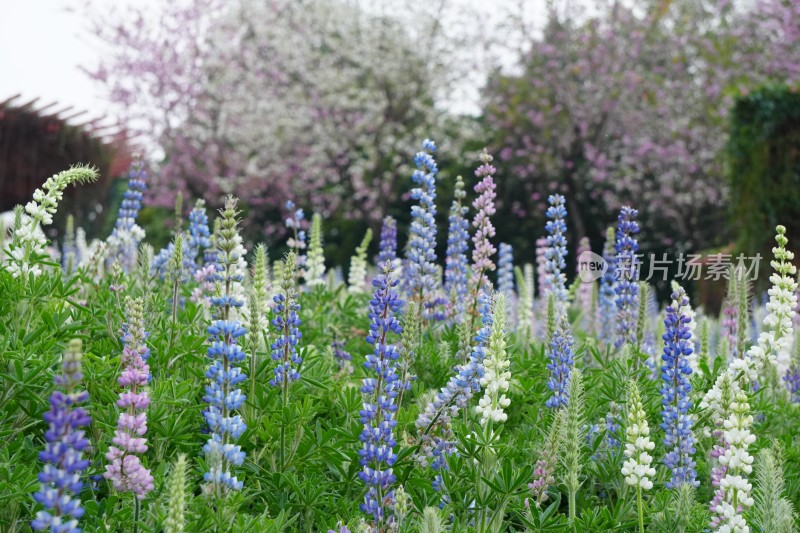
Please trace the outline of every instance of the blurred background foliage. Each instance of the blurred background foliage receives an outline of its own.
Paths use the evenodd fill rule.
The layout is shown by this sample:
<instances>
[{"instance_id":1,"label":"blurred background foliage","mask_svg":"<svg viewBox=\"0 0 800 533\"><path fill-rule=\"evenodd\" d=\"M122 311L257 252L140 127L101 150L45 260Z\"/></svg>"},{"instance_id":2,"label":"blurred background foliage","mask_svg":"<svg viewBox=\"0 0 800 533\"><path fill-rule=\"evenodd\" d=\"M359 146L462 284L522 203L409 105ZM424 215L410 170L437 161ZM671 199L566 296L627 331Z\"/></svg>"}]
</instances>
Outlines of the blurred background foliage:
<instances>
[{"instance_id":1,"label":"blurred background foliage","mask_svg":"<svg viewBox=\"0 0 800 533\"><path fill-rule=\"evenodd\" d=\"M182 0L154 14L141 6L100 10L89 0L85 14L107 54L100 63L85 68L122 112L119 118L138 134L138 146L151 165L149 199L140 221L155 244L166 244L173 221L175 196L182 193L184 216L201 196L212 210L218 208L230 192L242 198L246 242L266 241L274 259L285 250L285 201L324 216L325 254L331 264L346 265L368 226L377 234L384 215L398 219L402 247L410 217L411 159L425 137L439 143L437 200L440 235L444 235L455 176L464 175L470 194L479 151L487 146L498 168L497 241L513 244L516 263L534 261L534 240L543 235L546 197L556 191L568 198L570 250L586 235L597 252L621 205L630 204L641 212L641 250L658 254L715 250L733 245L750 254L769 246L770 228L780 221L792 229L796 208L798 110L796 89L800 78L800 5L789 0L732 1L678 0L639 0L627 2L550 2L533 23L497 6L495 18L478 17L468 2L400 0L376 4L338 0L258 2L254 1ZM470 83L480 88L475 109L459 109L460 91ZM82 188L82 197L109 206L103 188ZM111 213L124 187L112 187ZM109 231L111 221L92 229Z\"/></svg>"}]
</instances>

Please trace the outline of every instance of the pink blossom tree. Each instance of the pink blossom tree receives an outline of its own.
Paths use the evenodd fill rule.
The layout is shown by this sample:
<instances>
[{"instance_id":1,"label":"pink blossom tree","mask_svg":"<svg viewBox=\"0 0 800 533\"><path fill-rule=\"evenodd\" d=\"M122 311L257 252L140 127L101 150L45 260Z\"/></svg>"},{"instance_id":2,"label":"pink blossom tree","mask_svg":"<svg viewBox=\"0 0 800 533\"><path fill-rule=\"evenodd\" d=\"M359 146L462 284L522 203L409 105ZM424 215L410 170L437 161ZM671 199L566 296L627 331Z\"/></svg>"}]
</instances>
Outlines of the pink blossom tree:
<instances>
[{"instance_id":1,"label":"pink blossom tree","mask_svg":"<svg viewBox=\"0 0 800 533\"><path fill-rule=\"evenodd\" d=\"M100 18L92 9L95 31L110 50L101 64L91 69L90 74L107 88L110 99L120 106L147 146L160 148L164 155L151 190L151 199L167 207L179 191L186 197L204 197L214 206L230 193L240 196L248 208L246 223L263 229L266 236L284 230L278 221L286 199L328 215L341 214L378 223L408 173L397 170L424 137L437 137L446 119L433 103L446 75L436 54L441 34L435 14L414 13L414 24L340 0L305 2L286 0L227 2L220 0L182 0L170 3L157 17L140 8Z\"/></svg>"},{"instance_id":2,"label":"pink blossom tree","mask_svg":"<svg viewBox=\"0 0 800 533\"><path fill-rule=\"evenodd\" d=\"M678 241L694 249L716 242L724 232L726 191L722 150L726 141L727 115L735 95L768 82L797 82L800 77L800 20L797 3L789 0L761 0L757 3L720 1L654 0L636 3L633 7L618 1L596 4L590 15L552 10L545 28L519 59L519 73L491 76L485 95L485 116L495 135L493 149L499 154L497 166L508 178L499 182L498 195L502 210L512 213L515 225L531 221L531 231L540 231L547 195L556 191L565 195L575 238L586 235L599 246L604 226L622 204L629 202L640 210L644 227L642 233L649 246L668 245Z\"/></svg>"}]
</instances>

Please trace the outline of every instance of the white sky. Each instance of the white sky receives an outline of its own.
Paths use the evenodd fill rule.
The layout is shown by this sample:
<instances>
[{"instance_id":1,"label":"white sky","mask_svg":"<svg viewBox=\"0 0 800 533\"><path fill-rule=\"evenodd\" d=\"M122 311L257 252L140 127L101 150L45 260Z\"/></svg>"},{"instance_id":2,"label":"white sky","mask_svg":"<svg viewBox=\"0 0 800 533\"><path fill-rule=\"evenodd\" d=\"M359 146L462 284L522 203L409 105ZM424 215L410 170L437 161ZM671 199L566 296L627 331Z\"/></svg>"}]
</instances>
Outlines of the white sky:
<instances>
[{"instance_id":1,"label":"white sky","mask_svg":"<svg viewBox=\"0 0 800 533\"><path fill-rule=\"evenodd\" d=\"M37 107L57 101L60 105L50 109L55 110L72 105L75 111L88 111L80 120L113 115L110 105L103 99L100 87L80 70L79 66L96 64L102 52L89 36L85 35L88 26L72 7L79 5L80 0L0 0L0 101L18 93L23 94L16 104L38 97ZM545 0L455 0L487 14L507 9L515 10L522 4L527 16L543 12ZM157 5L166 0L95 0L96 6L106 6L145 2ZM470 102L463 102L464 111L475 105ZM477 90L467 91L476 94Z\"/></svg>"}]
</instances>

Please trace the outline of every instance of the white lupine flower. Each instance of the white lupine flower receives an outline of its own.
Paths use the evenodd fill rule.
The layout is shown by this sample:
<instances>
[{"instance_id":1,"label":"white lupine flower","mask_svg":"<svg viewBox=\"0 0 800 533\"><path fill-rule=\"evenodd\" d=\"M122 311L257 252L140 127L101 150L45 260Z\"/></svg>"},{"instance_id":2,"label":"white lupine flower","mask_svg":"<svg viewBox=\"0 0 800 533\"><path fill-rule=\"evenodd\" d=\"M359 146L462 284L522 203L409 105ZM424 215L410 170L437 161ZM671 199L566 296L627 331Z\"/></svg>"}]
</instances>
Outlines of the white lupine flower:
<instances>
[{"instance_id":1,"label":"white lupine flower","mask_svg":"<svg viewBox=\"0 0 800 533\"><path fill-rule=\"evenodd\" d=\"M372 238L372 232L369 228L366 234L360 245L356 250L356 254L351 258L350 269L348 275L348 292L353 293L361 293L365 292L366 279L367 273L367 259L366 257L367 249Z\"/></svg>"},{"instance_id":2,"label":"white lupine flower","mask_svg":"<svg viewBox=\"0 0 800 533\"><path fill-rule=\"evenodd\" d=\"M505 330L506 324L506 301L504 295L499 294L495 296L492 312L492 328L485 351L484 368L484 375L479 381L484 390L484 395L479 401L479 405L475 408L476 412L482 416L481 424L486 426L489 421L498 422L506 422L507 414L502 410L510 405L510 400L505 394L509 388L511 375L508 369L510 365L506 348Z\"/></svg>"},{"instance_id":3,"label":"white lupine flower","mask_svg":"<svg viewBox=\"0 0 800 533\"><path fill-rule=\"evenodd\" d=\"M33 201L28 202L23 209L27 216L20 216L21 227L15 229L12 241L6 251L9 261L8 268L13 277L26 277L31 273L35 276L41 275L42 269L33 262L37 256L42 256L46 254L45 248L47 241L41 231L40 226L52 224L53 220L52 216L56 211L59 203L63 198L63 190L70 184L96 180L98 174L94 168L79 166L59 173L49 178L40 189L35 190L33 194Z\"/></svg>"},{"instance_id":4,"label":"white lupine flower","mask_svg":"<svg viewBox=\"0 0 800 533\"><path fill-rule=\"evenodd\" d=\"M775 259L770 263L775 272L769 277L772 285L768 292L770 298L766 307L769 313L763 320L764 330L760 333L757 343L749 349L743 358L733 360L726 371L731 382L736 384L738 390L744 385L756 381L764 369L776 364L778 375L784 375L789 365L791 342L793 338L793 321L797 304L797 295L796 268L792 263L795 254L786 249L785 227L777 225L775 238L778 245L772 249ZM718 379L713 388L706 394L701 403L701 409L714 405L714 397L719 395L718 385L721 379Z\"/></svg>"},{"instance_id":5,"label":"white lupine flower","mask_svg":"<svg viewBox=\"0 0 800 533\"><path fill-rule=\"evenodd\" d=\"M756 437L750 431L753 421L746 393L740 390L730 408L731 412L723 424L726 447L724 454L718 458L721 465L727 466L726 474L720 482L720 488L723 492L724 498L713 510L718 516L717 531L742 532L749 532L749 528L742 514L747 509L753 506L754 500L751 495L752 486L744 475L752 473L753 458L748 451L749 445L753 443Z\"/></svg>"},{"instance_id":6,"label":"white lupine flower","mask_svg":"<svg viewBox=\"0 0 800 533\"><path fill-rule=\"evenodd\" d=\"M624 453L627 458L624 462L621 471L628 485L637 486L646 491L654 487L651 478L655 476L656 472L652 465L653 458L648 452L653 450L655 445L649 438L649 428L638 388L635 382L631 381L628 386L628 426L626 430L627 440Z\"/></svg>"}]
</instances>

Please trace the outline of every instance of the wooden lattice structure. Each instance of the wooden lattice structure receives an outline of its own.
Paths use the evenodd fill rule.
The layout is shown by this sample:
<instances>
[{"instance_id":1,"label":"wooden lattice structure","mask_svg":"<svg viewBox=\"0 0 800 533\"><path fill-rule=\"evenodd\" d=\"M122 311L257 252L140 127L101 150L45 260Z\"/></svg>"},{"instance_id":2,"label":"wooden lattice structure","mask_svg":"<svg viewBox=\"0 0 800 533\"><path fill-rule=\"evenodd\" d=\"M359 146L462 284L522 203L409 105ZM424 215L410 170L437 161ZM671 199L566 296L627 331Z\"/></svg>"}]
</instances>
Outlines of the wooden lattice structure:
<instances>
[{"instance_id":1,"label":"wooden lattice structure","mask_svg":"<svg viewBox=\"0 0 800 533\"><path fill-rule=\"evenodd\" d=\"M104 119L85 119L86 112L52 103L41 105L38 98L26 102L17 95L0 102L0 212L11 210L15 205L28 203L34 190L52 175L77 163L93 164L100 170L100 178L97 183L67 190L53 228L64 228L63 219L68 214L74 215L77 223L86 228L88 233L102 228L106 212L97 206L106 206L112 180L126 171L131 159L124 130L118 126L104 124Z\"/></svg>"}]
</instances>

